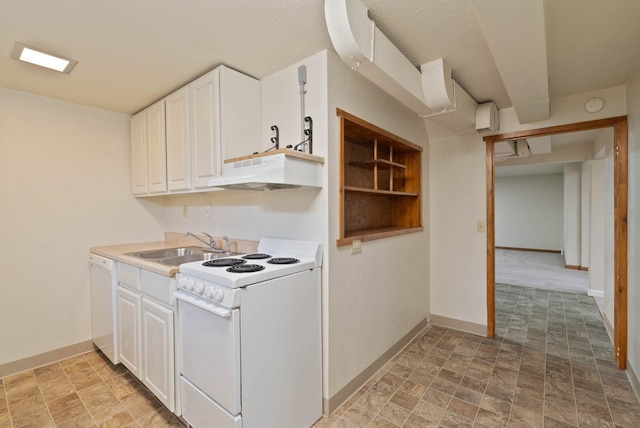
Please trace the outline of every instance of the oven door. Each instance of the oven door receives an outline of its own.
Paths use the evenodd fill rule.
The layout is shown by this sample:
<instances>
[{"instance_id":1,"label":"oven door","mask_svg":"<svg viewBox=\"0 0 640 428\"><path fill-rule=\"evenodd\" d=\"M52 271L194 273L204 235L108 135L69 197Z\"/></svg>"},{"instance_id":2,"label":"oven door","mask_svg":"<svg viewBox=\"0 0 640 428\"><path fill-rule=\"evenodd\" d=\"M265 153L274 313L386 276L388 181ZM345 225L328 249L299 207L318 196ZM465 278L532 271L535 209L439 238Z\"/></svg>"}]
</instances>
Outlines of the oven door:
<instances>
[{"instance_id":1,"label":"oven door","mask_svg":"<svg viewBox=\"0 0 640 428\"><path fill-rule=\"evenodd\" d=\"M241 408L240 349L240 311L236 309L228 309L203 300L186 293L178 291L176 295L178 307L178 357L180 374L204 394L210 398L232 415L239 415ZM183 406L184 418L190 411Z\"/></svg>"}]
</instances>

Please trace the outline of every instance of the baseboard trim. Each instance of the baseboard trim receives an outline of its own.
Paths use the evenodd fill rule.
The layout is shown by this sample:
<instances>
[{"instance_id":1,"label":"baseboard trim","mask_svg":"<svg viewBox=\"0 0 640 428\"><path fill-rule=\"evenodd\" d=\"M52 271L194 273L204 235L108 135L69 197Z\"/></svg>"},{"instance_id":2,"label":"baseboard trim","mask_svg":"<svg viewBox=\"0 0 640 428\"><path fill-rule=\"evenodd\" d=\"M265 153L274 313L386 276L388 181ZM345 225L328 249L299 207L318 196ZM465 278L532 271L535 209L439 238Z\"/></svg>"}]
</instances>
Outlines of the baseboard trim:
<instances>
[{"instance_id":1,"label":"baseboard trim","mask_svg":"<svg viewBox=\"0 0 640 428\"><path fill-rule=\"evenodd\" d=\"M487 326L485 325L470 322L442 316L431 314L431 320L432 324L460 331L478 335L486 337L487 331Z\"/></svg>"},{"instance_id":2,"label":"baseboard trim","mask_svg":"<svg viewBox=\"0 0 640 428\"><path fill-rule=\"evenodd\" d=\"M604 325L609 337L612 344L613 346L614 340L614 331L612 325L603 311L601 311L601 315L603 322Z\"/></svg>"},{"instance_id":3,"label":"baseboard trim","mask_svg":"<svg viewBox=\"0 0 640 428\"><path fill-rule=\"evenodd\" d=\"M588 292L588 296L597 297L604 297L604 291L602 290L597 290L589 289Z\"/></svg>"},{"instance_id":4,"label":"baseboard trim","mask_svg":"<svg viewBox=\"0 0 640 428\"><path fill-rule=\"evenodd\" d=\"M631 365L630 361L627 360L627 366L626 373L633 390L639 402L640 402L640 382L638 378Z\"/></svg>"},{"instance_id":5,"label":"baseboard trim","mask_svg":"<svg viewBox=\"0 0 640 428\"><path fill-rule=\"evenodd\" d=\"M581 265L580 270L585 271L589 272L587 271L589 271L589 267L582 266Z\"/></svg>"},{"instance_id":6,"label":"baseboard trim","mask_svg":"<svg viewBox=\"0 0 640 428\"><path fill-rule=\"evenodd\" d=\"M423 319L403 337L393 345L384 353L339 391L328 399L323 397L323 412L325 416L329 416L351 397L355 393L379 370L414 339L427 325L426 319Z\"/></svg>"},{"instance_id":7,"label":"baseboard trim","mask_svg":"<svg viewBox=\"0 0 640 428\"><path fill-rule=\"evenodd\" d=\"M57 349L33 356L0 365L0 378L26 371L81 354L95 349L92 340L88 340L80 343Z\"/></svg>"},{"instance_id":8,"label":"baseboard trim","mask_svg":"<svg viewBox=\"0 0 640 428\"><path fill-rule=\"evenodd\" d=\"M565 263L565 269L580 270L582 270L582 267L578 265L566 265Z\"/></svg>"},{"instance_id":9,"label":"baseboard trim","mask_svg":"<svg viewBox=\"0 0 640 428\"><path fill-rule=\"evenodd\" d=\"M496 246L495 249L511 250L518 251L542 252L549 253L556 253L561 254L561 250L540 249L528 248L510 247Z\"/></svg>"}]
</instances>

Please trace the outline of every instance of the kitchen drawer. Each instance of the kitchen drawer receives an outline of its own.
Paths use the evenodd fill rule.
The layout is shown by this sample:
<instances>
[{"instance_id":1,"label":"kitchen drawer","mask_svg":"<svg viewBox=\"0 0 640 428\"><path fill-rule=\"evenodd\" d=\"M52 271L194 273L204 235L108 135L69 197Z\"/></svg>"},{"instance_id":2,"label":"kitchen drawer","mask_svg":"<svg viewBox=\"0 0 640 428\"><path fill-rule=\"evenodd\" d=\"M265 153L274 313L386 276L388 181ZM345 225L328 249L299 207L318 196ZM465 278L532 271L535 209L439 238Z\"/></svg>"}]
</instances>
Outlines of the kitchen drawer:
<instances>
[{"instance_id":1,"label":"kitchen drawer","mask_svg":"<svg viewBox=\"0 0 640 428\"><path fill-rule=\"evenodd\" d=\"M153 298L160 302L171 306L175 306L175 301L174 294L176 290L176 283L175 278L166 277L146 270L141 270L141 276L140 289L144 294Z\"/></svg>"},{"instance_id":2,"label":"kitchen drawer","mask_svg":"<svg viewBox=\"0 0 640 428\"><path fill-rule=\"evenodd\" d=\"M195 428L207 427L226 428L242 428L242 420L240 415L231 415L207 396L200 391L185 378L180 377L180 386L182 405L182 416L189 424Z\"/></svg>"},{"instance_id":3,"label":"kitchen drawer","mask_svg":"<svg viewBox=\"0 0 640 428\"><path fill-rule=\"evenodd\" d=\"M117 275L118 281L121 285L133 290L140 290L140 269L136 267L129 265L121 263L117 263Z\"/></svg>"}]
</instances>

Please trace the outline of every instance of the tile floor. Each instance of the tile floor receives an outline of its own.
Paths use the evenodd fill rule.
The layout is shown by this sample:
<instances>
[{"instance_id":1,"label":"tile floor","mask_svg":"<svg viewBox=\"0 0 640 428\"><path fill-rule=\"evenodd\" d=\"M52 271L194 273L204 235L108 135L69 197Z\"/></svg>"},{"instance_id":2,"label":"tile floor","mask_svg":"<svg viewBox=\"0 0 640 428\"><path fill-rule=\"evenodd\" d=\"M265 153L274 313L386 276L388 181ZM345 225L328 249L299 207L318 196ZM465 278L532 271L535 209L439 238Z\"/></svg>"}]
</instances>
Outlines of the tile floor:
<instances>
[{"instance_id":1,"label":"tile floor","mask_svg":"<svg viewBox=\"0 0 640 428\"><path fill-rule=\"evenodd\" d=\"M489 339L440 327L425 328L416 339L375 375L334 414L317 422L313 428L342 428L365 427L377 428L460 427L640 427L640 406L623 371L618 371L614 363L612 347L593 298L581 295L498 285L496 295L497 319L497 338Z\"/></svg>"},{"instance_id":2,"label":"tile floor","mask_svg":"<svg viewBox=\"0 0 640 428\"><path fill-rule=\"evenodd\" d=\"M0 427L31 427L35 428L54 427L182 427L184 426L167 410L128 372L121 366L114 367L99 351L85 354L35 369L0 379Z\"/></svg>"},{"instance_id":3,"label":"tile floor","mask_svg":"<svg viewBox=\"0 0 640 428\"><path fill-rule=\"evenodd\" d=\"M640 427L640 407L624 373L616 369L612 359L612 348L593 299L587 296L499 285L496 294L497 318L497 339L489 339L439 327L425 328L416 339L383 368L343 406L332 415L319 421L314 428L395 427L415 428L430 427ZM163 407L133 376L120 366L114 368L99 352L92 352L33 370L0 379L0 427L182 427L182 423Z\"/></svg>"}]
</instances>

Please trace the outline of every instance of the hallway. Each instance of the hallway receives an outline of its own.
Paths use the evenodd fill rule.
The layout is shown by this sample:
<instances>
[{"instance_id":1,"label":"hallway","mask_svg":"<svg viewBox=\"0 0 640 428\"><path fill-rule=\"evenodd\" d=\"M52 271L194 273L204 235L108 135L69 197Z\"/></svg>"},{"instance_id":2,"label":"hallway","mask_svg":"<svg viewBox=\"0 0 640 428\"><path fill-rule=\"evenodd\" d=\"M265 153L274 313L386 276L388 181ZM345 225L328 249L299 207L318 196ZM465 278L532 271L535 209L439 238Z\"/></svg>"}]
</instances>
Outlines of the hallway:
<instances>
[{"instance_id":1,"label":"hallway","mask_svg":"<svg viewBox=\"0 0 640 428\"><path fill-rule=\"evenodd\" d=\"M623 371L617 369L612 357L612 347L593 299L587 296L503 285L496 286L497 339L489 339L436 326L424 329L417 338L380 371L343 406L330 417L320 420L314 427L385 427L389 428L458 427L466 426L481 427L637 427L640 420L640 406Z\"/></svg>"}]
</instances>

